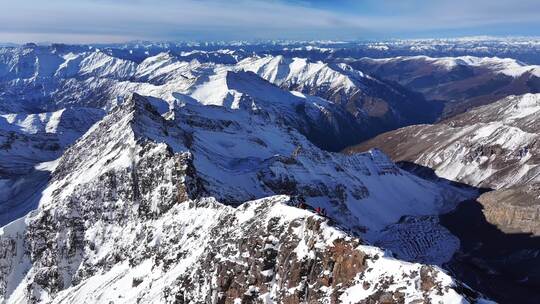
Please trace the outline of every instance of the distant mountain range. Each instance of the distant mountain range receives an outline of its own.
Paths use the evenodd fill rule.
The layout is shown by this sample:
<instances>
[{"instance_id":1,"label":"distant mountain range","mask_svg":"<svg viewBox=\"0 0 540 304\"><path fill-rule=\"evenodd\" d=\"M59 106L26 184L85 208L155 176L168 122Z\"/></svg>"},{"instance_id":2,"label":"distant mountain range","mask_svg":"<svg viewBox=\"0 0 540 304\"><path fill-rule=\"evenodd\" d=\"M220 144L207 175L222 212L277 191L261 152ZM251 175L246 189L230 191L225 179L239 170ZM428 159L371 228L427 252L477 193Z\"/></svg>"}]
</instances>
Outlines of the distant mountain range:
<instances>
[{"instance_id":1,"label":"distant mountain range","mask_svg":"<svg viewBox=\"0 0 540 304\"><path fill-rule=\"evenodd\" d=\"M349 63L354 67L365 71L386 80L398 83L415 92L421 92L428 100L440 100L445 102L444 117L449 117L466 111L474 107L490 103L510 95L517 95L540 92L540 66L534 65L528 65L515 59L491 57L440 57L436 58L424 56L416 56L414 57L400 57L385 59L377 59L365 58Z\"/></svg>"}]
</instances>

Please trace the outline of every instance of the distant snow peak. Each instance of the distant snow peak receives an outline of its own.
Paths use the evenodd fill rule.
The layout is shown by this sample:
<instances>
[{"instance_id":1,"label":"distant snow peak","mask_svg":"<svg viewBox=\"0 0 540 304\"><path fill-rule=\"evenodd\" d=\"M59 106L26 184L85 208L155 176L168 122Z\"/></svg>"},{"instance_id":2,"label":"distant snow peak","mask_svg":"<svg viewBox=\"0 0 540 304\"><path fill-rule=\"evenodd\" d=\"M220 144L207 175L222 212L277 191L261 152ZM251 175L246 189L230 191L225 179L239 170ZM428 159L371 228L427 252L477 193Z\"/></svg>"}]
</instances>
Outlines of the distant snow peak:
<instances>
[{"instance_id":1,"label":"distant snow peak","mask_svg":"<svg viewBox=\"0 0 540 304\"><path fill-rule=\"evenodd\" d=\"M347 90L361 86L361 78L366 77L363 73L354 71L353 69L344 64L332 66L322 62L311 62L304 58L287 58L280 55L278 56L254 57L245 59L237 64L241 68L256 73L266 80L281 86L296 87L301 91L304 87L315 88L313 87L327 86L334 89L340 88Z\"/></svg>"},{"instance_id":2,"label":"distant snow peak","mask_svg":"<svg viewBox=\"0 0 540 304\"><path fill-rule=\"evenodd\" d=\"M447 70L452 70L459 66L468 66L488 69L496 73L514 77L519 77L525 74L530 74L537 77L540 77L540 66L534 65L528 65L515 59L509 58L487 57L462 56L458 57L440 57L418 56L413 56L409 57L400 57L384 59L372 59L375 61L385 62L392 61L408 61L423 60L434 64Z\"/></svg>"}]
</instances>

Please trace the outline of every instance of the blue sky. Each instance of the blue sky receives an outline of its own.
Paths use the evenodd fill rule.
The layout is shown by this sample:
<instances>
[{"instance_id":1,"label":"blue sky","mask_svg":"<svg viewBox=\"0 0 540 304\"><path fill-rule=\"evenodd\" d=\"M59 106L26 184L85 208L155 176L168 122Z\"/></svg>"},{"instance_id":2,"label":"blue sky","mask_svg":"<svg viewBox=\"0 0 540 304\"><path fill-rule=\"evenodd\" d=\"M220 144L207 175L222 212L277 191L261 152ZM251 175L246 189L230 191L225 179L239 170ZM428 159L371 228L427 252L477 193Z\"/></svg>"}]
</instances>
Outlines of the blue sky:
<instances>
[{"instance_id":1,"label":"blue sky","mask_svg":"<svg viewBox=\"0 0 540 304\"><path fill-rule=\"evenodd\" d=\"M76 43L99 42L120 42L132 40L211 40L258 39L371 39L449 37L477 35L516 36L540 36L540 0L337 0L117 0L0 0L0 42L61 42Z\"/></svg>"}]
</instances>

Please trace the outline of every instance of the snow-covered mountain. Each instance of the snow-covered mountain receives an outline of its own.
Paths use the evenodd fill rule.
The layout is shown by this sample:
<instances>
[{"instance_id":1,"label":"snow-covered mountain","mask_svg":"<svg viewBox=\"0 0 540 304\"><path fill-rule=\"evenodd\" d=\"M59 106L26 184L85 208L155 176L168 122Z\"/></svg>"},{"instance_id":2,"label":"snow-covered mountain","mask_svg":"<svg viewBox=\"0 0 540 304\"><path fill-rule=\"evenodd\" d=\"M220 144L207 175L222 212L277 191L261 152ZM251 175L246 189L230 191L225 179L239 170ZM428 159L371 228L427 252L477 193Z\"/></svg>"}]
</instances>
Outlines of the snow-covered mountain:
<instances>
[{"instance_id":1,"label":"snow-covered mountain","mask_svg":"<svg viewBox=\"0 0 540 304\"><path fill-rule=\"evenodd\" d=\"M271 82L281 86L292 88L300 91L321 90L332 90L336 91L343 90L345 94L350 94L350 91L365 88L362 82L372 78L343 64L330 65L320 61L316 62L311 62L307 59L301 58L286 58L283 56L268 56L264 57L253 57L247 58L239 62L238 66L243 69L254 72Z\"/></svg>"},{"instance_id":2,"label":"snow-covered mountain","mask_svg":"<svg viewBox=\"0 0 540 304\"><path fill-rule=\"evenodd\" d=\"M283 56L248 57L237 64L239 68L256 73L263 78L283 88L321 97L340 105L359 120L365 121L371 130L376 133L410 124L433 122L438 116L442 108L441 104L426 101L421 95L415 94L400 87L383 82L343 63L325 63L321 61L313 62L304 58L287 58Z\"/></svg>"},{"instance_id":3,"label":"snow-covered mountain","mask_svg":"<svg viewBox=\"0 0 540 304\"><path fill-rule=\"evenodd\" d=\"M497 189L537 182L540 171L538 150L540 126L538 119L540 112L540 94L528 94L519 96L511 96L486 106L480 107L446 121L433 125L422 125L407 127L385 134L362 145L359 149L376 146L387 152L396 161L407 161L433 169L439 177L479 187Z\"/></svg>"},{"instance_id":4,"label":"snow-covered mountain","mask_svg":"<svg viewBox=\"0 0 540 304\"><path fill-rule=\"evenodd\" d=\"M29 45L17 48L0 48L0 227L0 250L0 296L8 303L128 302L158 303L316 302L342 303L427 302L460 303L483 301L480 295L458 281L465 280L481 290L493 291L471 278L491 278L490 269L510 271L507 280L520 281L524 265L536 265L535 250L519 243L510 251L494 250L493 260L477 255L491 247L490 239L471 241L462 234L461 202L470 199L484 207L479 222L507 232L538 233L537 217L527 215L538 209L529 199L537 196L537 145L539 97L533 94L510 97L433 125L417 125L387 133L361 146L382 147L351 155L333 152L388 130L412 124L432 122L439 114L441 101L426 101L422 94L469 107L481 104L474 100L535 90L538 68L510 59L466 57L453 58L403 57L383 60L342 58L362 51L365 45L332 42L284 44L267 44L133 44L110 46ZM414 167L421 174L432 169L439 179L421 178L402 169ZM526 281L536 287L537 274L531 271ZM479 196L479 186L500 189ZM382 44L373 45L373 52L386 52ZM487 245L478 250L466 251L484 241ZM438 267L451 269L452 278ZM391 159L410 162L398 166ZM467 188L447 180L467 183Z\"/></svg>"},{"instance_id":5,"label":"snow-covered mountain","mask_svg":"<svg viewBox=\"0 0 540 304\"><path fill-rule=\"evenodd\" d=\"M350 63L354 67L360 69L384 79L397 82L414 91L422 93L427 99L440 100L446 102L444 115L448 117L464 112L474 107L491 103L510 95L520 95L528 93L540 93L540 67L535 65L529 65L511 58L481 57L464 56L460 57L444 57L438 58L423 56L414 56L412 57L400 57L381 59L364 58Z\"/></svg>"},{"instance_id":6,"label":"snow-covered mountain","mask_svg":"<svg viewBox=\"0 0 540 304\"><path fill-rule=\"evenodd\" d=\"M35 113L56 111L62 108L78 106L109 109L133 92L162 99L171 105L176 102L175 93L190 94L194 87L208 81L207 87L214 85L213 79L227 72L250 71L288 91L298 91L306 95L318 96L334 103L325 110L325 121L306 126L305 134L325 149L336 151L385 131L410 124L432 122L437 118L441 108L439 103L428 102L421 96L394 84L385 83L343 64L330 64L297 58L288 60L282 56L250 57L238 63L223 64L222 60L211 61L194 59L186 62L188 54L176 54L170 51L147 57L138 62L116 56L113 51L92 48L88 49L36 46L19 48L4 48L0 62L0 86L5 89L0 95L0 113ZM220 54L232 55L234 51L215 51ZM251 98L261 98L255 91L251 91ZM271 95L265 96L267 100L281 97ZM164 103L162 111L168 107ZM314 115L307 113L308 118Z\"/></svg>"},{"instance_id":7,"label":"snow-covered mountain","mask_svg":"<svg viewBox=\"0 0 540 304\"><path fill-rule=\"evenodd\" d=\"M17 113L0 115L0 119L2 123L0 127L2 130L27 134L40 134L44 133L55 134L58 136L59 144L62 147L69 145L79 138L89 127L104 116L105 112L100 109L78 107L80 108L71 108L63 109L53 112L49 112L34 114L27 114Z\"/></svg>"},{"instance_id":8,"label":"snow-covered mountain","mask_svg":"<svg viewBox=\"0 0 540 304\"><path fill-rule=\"evenodd\" d=\"M319 138L318 142L322 144L325 137L331 136L344 139L340 144L338 140L332 143L339 145L335 149L358 140L360 127L348 113L337 108L320 113L325 106L297 109L307 97L299 96L274 88L271 84L262 82L256 76L243 75L233 72L231 67L211 63L203 64L196 61L184 62L167 53L147 58L139 64L110 56L99 50L77 54L70 53L60 54L36 46L30 50L18 49L10 53L12 60L6 60L7 66L3 84L8 88L0 100L1 108L7 113L37 113L50 110L57 110L63 107L80 107L111 108L132 92L136 92L156 98L160 111L167 111L170 106L178 101L176 96L192 95L206 103L226 104L231 107L237 107L240 100L256 99L279 103L288 107L288 112L300 111L309 120L313 120L313 124L303 123L305 131ZM257 83L260 90L250 90L250 86L242 83L250 81ZM45 62L47 67L45 70L41 62ZM330 104L322 100L318 104ZM212 96L206 96L207 92L211 92ZM237 104L232 104L235 97Z\"/></svg>"},{"instance_id":9,"label":"snow-covered mountain","mask_svg":"<svg viewBox=\"0 0 540 304\"><path fill-rule=\"evenodd\" d=\"M314 299L350 303L361 301L430 301L452 303L475 301L478 295L445 274L437 267L401 262L347 234L351 230L373 232L405 215L435 215L457 198L448 188L422 180L399 169L380 153L375 151L350 157L319 150L297 131L265 107L232 109L187 102L162 116L145 97L134 95L93 127L60 158L42 195L37 210L0 229L1 254L0 293L7 303L43 301L57 303L70 303L84 300L95 302L187 302L194 303L247 301L308 302ZM312 207L326 207L329 219L313 214ZM290 206L297 200L305 201L311 207L305 210Z\"/></svg>"},{"instance_id":10,"label":"snow-covered mountain","mask_svg":"<svg viewBox=\"0 0 540 304\"><path fill-rule=\"evenodd\" d=\"M489 105L480 107L446 121L433 125L422 125L409 127L383 134L376 138L348 151L358 151L379 147L391 156L394 161L404 161L432 169L437 176L477 187L498 190L482 195L478 200L481 204L485 203L484 213L504 230L520 230L524 233L531 232L538 233L535 222L539 219L536 211L540 202L536 189L540 179L539 132L540 94L527 94L520 96L511 96Z\"/></svg>"},{"instance_id":11,"label":"snow-covered mountain","mask_svg":"<svg viewBox=\"0 0 540 304\"><path fill-rule=\"evenodd\" d=\"M463 66L482 68L489 70L497 74L501 74L514 77L519 77L524 74L528 73L534 76L540 76L540 66L536 65L529 65L511 58L485 57L462 56L460 57L440 57L416 56L410 57L400 57L380 59L372 59L373 63L383 64L394 63L392 64L401 63L415 64L413 62L422 61L434 65L442 69L450 71ZM369 58L364 58L363 61L369 61Z\"/></svg>"},{"instance_id":12,"label":"snow-covered mountain","mask_svg":"<svg viewBox=\"0 0 540 304\"><path fill-rule=\"evenodd\" d=\"M358 241L327 225L323 219L306 211L287 206L286 197L272 197L243 204L240 208L232 208L210 199L203 199L177 204L154 220L140 219L138 223L130 221L121 226L114 222L101 219L85 231L74 230L68 223L89 222L85 213L78 219L71 218L65 227L35 227L32 223L40 219L32 219L25 240L13 237L24 223L15 223L3 228L2 242L29 246L36 262L14 291L8 284L9 299L7 303L40 299L57 303L89 302L142 303L204 303L221 302L226 303L254 301L280 302L330 301L352 303L363 300L372 301L441 301L445 303L461 303L475 300L474 293L435 267L401 262L390 257L379 249L363 245ZM54 233L56 229L82 237L69 243L59 239L59 248L42 251L41 244L31 241L30 235ZM58 261L58 268L46 262L48 256ZM107 238L109 231L119 231L114 240ZM28 261L28 256L18 256L13 259ZM40 218L44 220L60 220L57 218ZM57 280L49 280L53 274ZM114 218L120 221L123 215Z\"/></svg>"}]
</instances>

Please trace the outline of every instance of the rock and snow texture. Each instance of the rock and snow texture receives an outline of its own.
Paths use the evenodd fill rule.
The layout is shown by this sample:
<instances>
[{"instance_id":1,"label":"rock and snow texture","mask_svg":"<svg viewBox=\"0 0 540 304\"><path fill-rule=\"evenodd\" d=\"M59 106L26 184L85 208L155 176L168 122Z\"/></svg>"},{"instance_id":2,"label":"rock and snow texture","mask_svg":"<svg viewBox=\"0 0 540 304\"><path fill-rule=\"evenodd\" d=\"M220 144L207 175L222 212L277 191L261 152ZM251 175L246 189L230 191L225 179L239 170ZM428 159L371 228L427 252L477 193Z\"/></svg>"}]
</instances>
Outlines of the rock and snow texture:
<instances>
[{"instance_id":1,"label":"rock and snow texture","mask_svg":"<svg viewBox=\"0 0 540 304\"><path fill-rule=\"evenodd\" d=\"M461 246L454 258L447 266L458 276L476 288L485 292L503 303L537 303L539 298L538 289L540 277L534 266L539 264L538 250L539 246L540 196L539 178L540 174L539 137L540 94L527 94L519 96L510 96L492 104L477 108L448 120L432 125L421 125L403 128L383 134L349 151L361 151L379 146L396 161L402 161L403 166L421 173L489 190L474 200L465 201L453 212L442 217L446 227L460 239ZM404 235L400 244L407 244L407 233L416 231L411 229L401 229L396 235ZM391 237L379 242L378 246L388 246L384 241L396 239ZM396 250L397 256L403 258L408 256ZM412 244L420 243L421 238L415 237ZM416 248L409 246L402 246L398 248Z\"/></svg>"},{"instance_id":2,"label":"rock and snow texture","mask_svg":"<svg viewBox=\"0 0 540 304\"><path fill-rule=\"evenodd\" d=\"M30 114L21 113L0 115L0 226L22 216L36 207L39 197L40 189L46 185L51 168L54 167L54 160L61 156L66 147L73 143L95 123L101 119L105 114L103 110L86 108L70 108L48 113Z\"/></svg>"},{"instance_id":3,"label":"rock and snow texture","mask_svg":"<svg viewBox=\"0 0 540 304\"><path fill-rule=\"evenodd\" d=\"M312 89L343 90L348 94L352 91L367 88L362 82L363 80L374 79L369 76L355 70L344 64L331 65L321 62L311 62L304 58L286 58L282 56L269 56L261 58L255 57L247 58L238 63L238 67L247 71L251 71L259 75L263 78L277 85L282 86L297 88L298 92Z\"/></svg>"},{"instance_id":4,"label":"rock and snow texture","mask_svg":"<svg viewBox=\"0 0 540 304\"><path fill-rule=\"evenodd\" d=\"M531 234L534 236L540 236L540 187L538 183L532 183L527 185L512 187L495 191L489 192L479 197L478 201L482 206L482 211L486 218L486 220L496 226L502 231L508 234L522 233L523 234Z\"/></svg>"},{"instance_id":5,"label":"rock and snow texture","mask_svg":"<svg viewBox=\"0 0 540 304\"><path fill-rule=\"evenodd\" d=\"M407 161L433 169L439 177L468 184L473 186L497 189L536 183L540 175L539 136L540 126L538 119L540 112L540 94L527 94L520 96L511 96L492 104L478 108L449 120L433 125L422 125L403 128L380 136L352 150L361 150L372 147L379 147L389 154L395 161Z\"/></svg>"},{"instance_id":6,"label":"rock and snow texture","mask_svg":"<svg viewBox=\"0 0 540 304\"><path fill-rule=\"evenodd\" d=\"M33 114L16 113L0 115L0 128L4 131L8 131L26 134L55 134L58 138L58 144L63 147L67 146L74 142L92 126L95 122L100 120L104 116L105 112L100 109L76 107L78 108L71 108L63 109L53 112L48 112Z\"/></svg>"},{"instance_id":7,"label":"rock and snow texture","mask_svg":"<svg viewBox=\"0 0 540 304\"><path fill-rule=\"evenodd\" d=\"M187 104L163 116L144 98L135 95L93 127L58 160L36 211L0 229L0 295L6 303L44 302L49 303L96 302L134 303L234 303L240 301L260 303L291 302L423 302L464 303L475 301L478 295L452 279L437 267L399 261L330 225L329 221L309 211L291 207L289 196L280 196L278 192L294 195L303 194L308 203L326 206L331 213L341 210L339 219L346 228L351 220L375 229L405 214L432 214L442 207L444 190L401 171L379 152L348 157L318 150L296 131L280 124L269 112L253 112ZM416 185L417 190L410 199L399 189ZM357 196L349 205L341 199ZM347 177L347 183L340 185L333 184ZM371 213L384 209L385 215ZM232 193L232 184L239 188ZM335 204L323 205L333 199Z\"/></svg>"},{"instance_id":8,"label":"rock and snow texture","mask_svg":"<svg viewBox=\"0 0 540 304\"><path fill-rule=\"evenodd\" d=\"M222 204L212 199L202 199L176 204L158 218L118 223L126 214L118 214L113 220L99 219L92 224L83 224L93 221L84 217L69 220L84 222L79 226L61 228L66 235L74 234L73 239L56 239L59 247L36 254L34 264L27 275L19 277L20 285L14 290L6 289L9 296L6 302L41 300L57 303L93 302L100 303L157 303L233 303L237 301L260 303L280 303L326 302L355 303L360 301L399 302L426 301L448 303L464 303L475 300L458 293L468 289L455 282L437 267L402 262L391 257L379 249L363 245L357 240L327 225L324 220L307 211L287 206L287 197L272 197L246 203L236 209ZM13 248L22 249L21 243L32 248L40 245L23 238L12 238L17 227L4 227L3 241L14 244ZM39 233L55 232L53 227ZM21 257L25 264L32 257ZM135 209L133 216L140 216ZM47 264L47 257L54 259ZM38 219L30 219L30 225Z\"/></svg>"},{"instance_id":9,"label":"rock and snow texture","mask_svg":"<svg viewBox=\"0 0 540 304\"><path fill-rule=\"evenodd\" d=\"M56 111L66 107L86 107L110 109L134 92L147 96L155 97L154 104L160 112L165 112L176 104L195 100L199 103L231 107L255 107L257 102L280 105L284 115L297 120L297 125L303 128L303 133L320 145L332 150L337 150L358 141L365 133L366 128L348 112L323 99L296 94L280 89L252 74L239 71L234 65L229 66L212 63L184 62L169 53L163 53L147 58L138 64L134 62L113 57L99 50L88 52L63 54L44 48L37 47L28 49L5 50L5 72L0 79L8 90L0 95L0 113L36 113ZM47 62L47 69L42 71L41 61ZM335 138L331 142L325 138Z\"/></svg>"}]
</instances>

